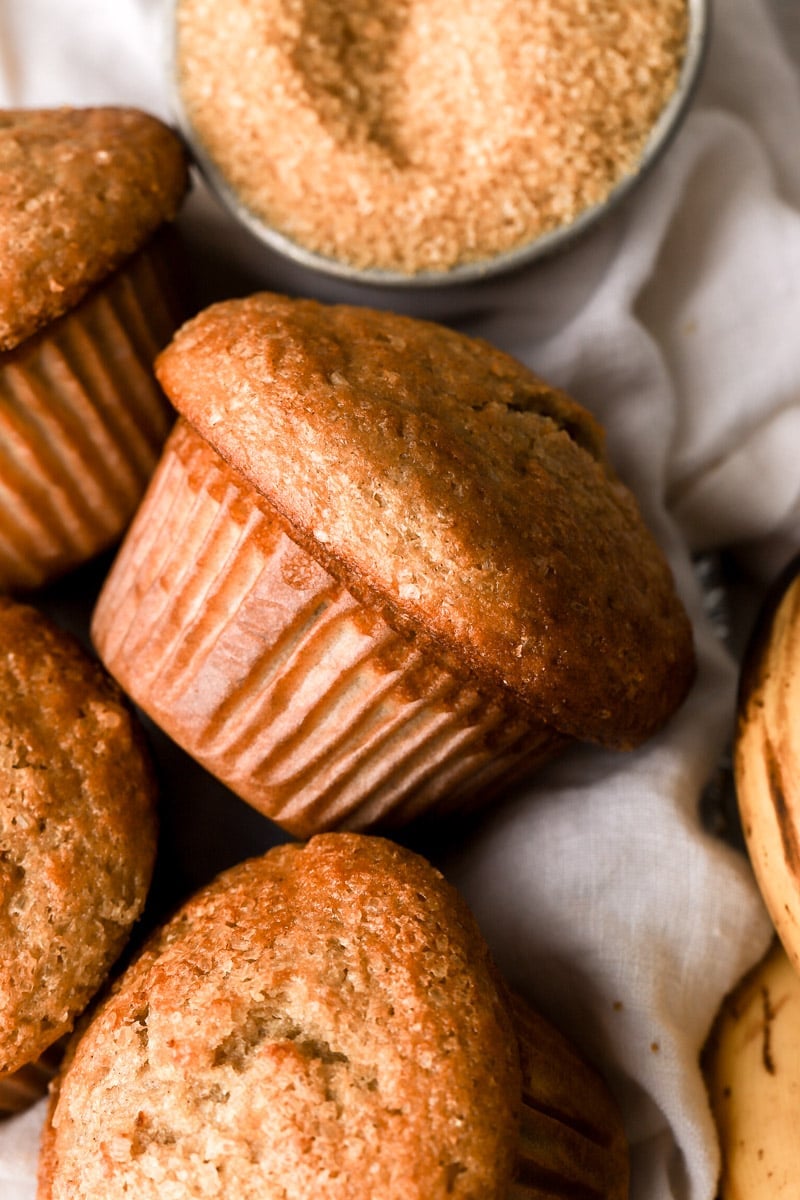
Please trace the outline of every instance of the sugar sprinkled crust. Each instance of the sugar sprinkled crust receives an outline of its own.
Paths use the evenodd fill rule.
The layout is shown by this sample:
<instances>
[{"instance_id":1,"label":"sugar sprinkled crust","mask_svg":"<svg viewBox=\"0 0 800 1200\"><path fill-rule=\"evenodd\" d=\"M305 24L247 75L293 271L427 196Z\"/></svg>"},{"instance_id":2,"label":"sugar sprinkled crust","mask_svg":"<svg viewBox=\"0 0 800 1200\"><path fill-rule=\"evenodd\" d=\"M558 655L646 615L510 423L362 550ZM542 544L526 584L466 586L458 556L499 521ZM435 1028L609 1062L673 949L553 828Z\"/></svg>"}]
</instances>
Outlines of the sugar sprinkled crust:
<instances>
[{"instance_id":1,"label":"sugar sprinkled crust","mask_svg":"<svg viewBox=\"0 0 800 1200\"><path fill-rule=\"evenodd\" d=\"M281 847L227 872L185 906L137 960L80 1039L54 1100L42 1161L39 1200L190 1198L217 1195L252 1200L289 1195L296 1200L493 1200L506 1195L516 1158L520 1088L518 1047L487 948L462 900L422 858L380 839L340 833Z\"/></svg>"},{"instance_id":2,"label":"sugar sprinkled crust","mask_svg":"<svg viewBox=\"0 0 800 1200\"><path fill-rule=\"evenodd\" d=\"M265 293L213 306L185 325L157 362L157 373L172 402L225 459L243 473L287 521L294 537L346 587L385 608L390 620L425 634L491 686L511 691L540 719L567 734L619 746L634 745L659 727L681 701L693 674L692 634L662 553L644 525L633 497L615 476L604 455L602 431L586 411L493 346L430 323L360 308L326 306Z\"/></svg>"},{"instance_id":3,"label":"sugar sprinkled crust","mask_svg":"<svg viewBox=\"0 0 800 1200\"><path fill-rule=\"evenodd\" d=\"M68 1029L106 976L143 905L155 856L154 781L131 715L116 686L71 638L31 608L0 597L0 1078L33 1059Z\"/></svg>"},{"instance_id":4,"label":"sugar sprinkled crust","mask_svg":"<svg viewBox=\"0 0 800 1200\"><path fill-rule=\"evenodd\" d=\"M50 320L65 313L93 286L140 248L157 227L175 216L187 185L186 157L179 139L160 121L138 110L119 108L60 109L54 110L0 110L0 351L11 349Z\"/></svg>"}]
</instances>

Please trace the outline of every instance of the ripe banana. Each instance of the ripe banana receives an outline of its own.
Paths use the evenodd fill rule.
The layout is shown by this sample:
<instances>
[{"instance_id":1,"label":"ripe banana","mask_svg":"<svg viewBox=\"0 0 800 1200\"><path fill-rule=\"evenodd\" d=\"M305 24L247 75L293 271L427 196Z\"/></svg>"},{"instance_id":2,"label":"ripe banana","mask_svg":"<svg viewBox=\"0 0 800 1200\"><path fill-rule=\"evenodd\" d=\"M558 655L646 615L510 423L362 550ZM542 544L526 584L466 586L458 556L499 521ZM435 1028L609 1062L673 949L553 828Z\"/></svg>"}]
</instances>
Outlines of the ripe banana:
<instances>
[{"instance_id":1,"label":"ripe banana","mask_svg":"<svg viewBox=\"0 0 800 1200\"><path fill-rule=\"evenodd\" d=\"M800 1140L797 1135L797 1114L800 1101L800 979L777 938L768 954L724 1002L703 1059L711 1106L716 1120L722 1155L722 1170L718 1200L795 1200L800 1190Z\"/></svg>"},{"instance_id":2,"label":"ripe banana","mask_svg":"<svg viewBox=\"0 0 800 1200\"><path fill-rule=\"evenodd\" d=\"M795 968L800 972L800 555L779 580L762 611L743 666L734 759L736 789L743 830L755 876L774 925Z\"/></svg>"}]
</instances>

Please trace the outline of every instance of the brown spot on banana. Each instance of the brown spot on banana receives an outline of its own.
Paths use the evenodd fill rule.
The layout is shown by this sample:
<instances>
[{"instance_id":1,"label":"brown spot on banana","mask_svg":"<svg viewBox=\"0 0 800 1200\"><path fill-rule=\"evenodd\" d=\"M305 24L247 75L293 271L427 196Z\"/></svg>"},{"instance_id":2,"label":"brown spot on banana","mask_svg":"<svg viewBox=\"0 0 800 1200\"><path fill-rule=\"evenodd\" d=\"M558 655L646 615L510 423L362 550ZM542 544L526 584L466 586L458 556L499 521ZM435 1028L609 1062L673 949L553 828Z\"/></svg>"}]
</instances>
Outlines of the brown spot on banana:
<instances>
[{"instance_id":1,"label":"brown spot on banana","mask_svg":"<svg viewBox=\"0 0 800 1200\"><path fill-rule=\"evenodd\" d=\"M800 978L777 938L766 957L749 972L722 1006L703 1054L702 1064L719 1137L723 1162L717 1200L795 1200L800 1176L800 1143L796 1135L797 1096L800 1092Z\"/></svg>"},{"instance_id":2,"label":"brown spot on banana","mask_svg":"<svg viewBox=\"0 0 800 1200\"><path fill-rule=\"evenodd\" d=\"M775 1064L772 1057L771 1044L771 1024L775 1015L770 1002L769 989L764 985L761 990L763 1015L762 1052L762 1061L767 1072L775 1075Z\"/></svg>"},{"instance_id":3,"label":"brown spot on banana","mask_svg":"<svg viewBox=\"0 0 800 1200\"><path fill-rule=\"evenodd\" d=\"M789 870L796 875L800 875L800 838L796 821L796 816L791 805L787 799L787 793L783 780L780 761L773 744L768 735L764 736L764 752L768 786L782 843L784 859Z\"/></svg>"}]
</instances>

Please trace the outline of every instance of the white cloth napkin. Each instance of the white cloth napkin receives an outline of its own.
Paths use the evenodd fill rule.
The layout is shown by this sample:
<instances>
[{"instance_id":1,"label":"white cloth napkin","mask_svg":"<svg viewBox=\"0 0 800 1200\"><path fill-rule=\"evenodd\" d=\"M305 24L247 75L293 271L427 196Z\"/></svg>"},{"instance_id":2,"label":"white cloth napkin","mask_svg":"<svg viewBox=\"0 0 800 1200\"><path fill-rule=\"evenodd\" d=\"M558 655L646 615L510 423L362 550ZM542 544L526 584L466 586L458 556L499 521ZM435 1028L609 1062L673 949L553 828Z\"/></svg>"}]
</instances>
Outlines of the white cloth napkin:
<instances>
[{"instance_id":1,"label":"white cloth napkin","mask_svg":"<svg viewBox=\"0 0 800 1200\"><path fill-rule=\"evenodd\" d=\"M709 625L690 553L734 550L741 568L763 583L800 544L800 162L795 149L800 120L800 23L787 0L715 0L713 37L703 82L682 132L654 172L615 215L567 254L506 280L424 296L366 291L319 279L281 262L231 225L201 188L195 191L184 220L208 298L258 285L392 307L454 322L506 348L589 406L607 427L611 454L668 553L694 623L701 672L688 702L666 730L646 747L628 757L582 748L553 766L484 821L468 843L452 846L442 865L467 895L506 974L600 1063L622 1103L633 1154L632 1200L713 1200L718 1166L718 1146L696 1059L722 996L765 948L771 931L744 857L705 831L698 815L700 795L733 731L737 665ZM135 103L169 118L169 98L163 69L161 0L0 0L0 104ZM0 1195L5 1200L32 1200L40 1107L0 1127Z\"/></svg>"}]
</instances>

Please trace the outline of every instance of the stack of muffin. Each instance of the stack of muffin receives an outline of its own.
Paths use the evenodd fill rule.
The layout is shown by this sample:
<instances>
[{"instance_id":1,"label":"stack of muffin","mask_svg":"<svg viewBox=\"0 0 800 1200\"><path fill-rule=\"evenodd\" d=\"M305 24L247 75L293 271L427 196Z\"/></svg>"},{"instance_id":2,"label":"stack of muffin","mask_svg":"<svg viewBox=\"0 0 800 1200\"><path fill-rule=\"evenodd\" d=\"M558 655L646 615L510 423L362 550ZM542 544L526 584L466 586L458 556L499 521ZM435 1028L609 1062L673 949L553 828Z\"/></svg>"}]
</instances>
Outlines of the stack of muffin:
<instances>
[{"instance_id":1,"label":"stack of muffin","mask_svg":"<svg viewBox=\"0 0 800 1200\"><path fill-rule=\"evenodd\" d=\"M41 1093L42 1055L77 1025L53 1086L42 1154L40 1200L158 1196L484 1198L627 1194L627 1152L618 1112L603 1082L562 1037L506 988L464 903L428 863L380 834L498 801L512 784L579 740L631 749L660 729L684 698L693 676L692 634L665 560L604 454L603 434L586 410L498 350L445 328L386 313L262 294L212 305L179 328L182 268L169 232L187 184L184 150L170 131L143 113L107 110L8 113L0 118L0 591L0 868L4 953L0 970L0 1086L10 1110ZM302 844L280 846L221 875L156 928L124 968L118 956L144 905L157 842L154 774L131 701L221 782ZM91 635L105 670L35 609L36 590L112 546L126 533L95 607Z\"/></svg>"}]
</instances>

